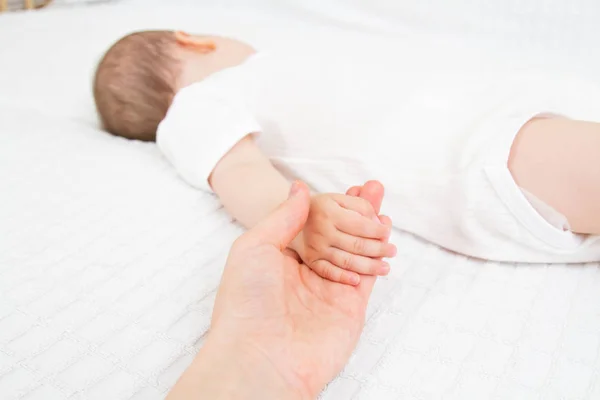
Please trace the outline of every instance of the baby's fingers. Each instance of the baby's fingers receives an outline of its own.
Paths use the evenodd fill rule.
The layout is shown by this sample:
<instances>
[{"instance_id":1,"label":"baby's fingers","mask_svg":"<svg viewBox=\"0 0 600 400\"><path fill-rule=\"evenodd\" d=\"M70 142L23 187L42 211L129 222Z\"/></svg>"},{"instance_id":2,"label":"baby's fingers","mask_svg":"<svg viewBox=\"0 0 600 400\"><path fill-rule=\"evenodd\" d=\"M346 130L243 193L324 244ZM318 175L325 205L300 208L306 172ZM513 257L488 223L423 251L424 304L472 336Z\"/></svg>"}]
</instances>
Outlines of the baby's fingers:
<instances>
[{"instance_id":1,"label":"baby's fingers","mask_svg":"<svg viewBox=\"0 0 600 400\"><path fill-rule=\"evenodd\" d=\"M393 244L385 242L381 240L372 239L368 239L361 237L351 235L338 231L336 235L331 238L331 245L352 254L368 257L394 257L397 251L395 246Z\"/></svg>"},{"instance_id":2,"label":"baby's fingers","mask_svg":"<svg viewBox=\"0 0 600 400\"><path fill-rule=\"evenodd\" d=\"M380 222L385 225L390 227L393 225L392 221L390 217L384 215L380 215L379 218Z\"/></svg>"},{"instance_id":3,"label":"baby's fingers","mask_svg":"<svg viewBox=\"0 0 600 400\"><path fill-rule=\"evenodd\" d=\"M330 248L329 250L328 259L332 264L344 270L351 271L364 275L378 275L383 276L388 274L390 270L389 264L381 260L354 254L335 248Z\"/></svg>"},{"instance_id":4,"label":"baby's fingers","mask_svg":"<svg viewBox=\"0 0 600 400\"><path fill-rule=\"evenodd\" d=\"M353 211L342 208L339 208L334 223L336 228L341 231L347 234L364 238L377 239L387 239L390 233L391 228L379 222L379 220L371 219L363 216Z\"/></svg>"},{"instance_id":5,"label":"baby's fingers","mask_svg":"<svg viewBox=\"0 0 600 400\"><path fill-rule=\"evenodd\" d=\"M357 273L350 271L345 270L334 265L330 262L324 259L320 259L310 264L310 268L316 273L323 278L332 281L336 282L355 286L360 283L360 277Z\"/></svg>"}]
</instances>

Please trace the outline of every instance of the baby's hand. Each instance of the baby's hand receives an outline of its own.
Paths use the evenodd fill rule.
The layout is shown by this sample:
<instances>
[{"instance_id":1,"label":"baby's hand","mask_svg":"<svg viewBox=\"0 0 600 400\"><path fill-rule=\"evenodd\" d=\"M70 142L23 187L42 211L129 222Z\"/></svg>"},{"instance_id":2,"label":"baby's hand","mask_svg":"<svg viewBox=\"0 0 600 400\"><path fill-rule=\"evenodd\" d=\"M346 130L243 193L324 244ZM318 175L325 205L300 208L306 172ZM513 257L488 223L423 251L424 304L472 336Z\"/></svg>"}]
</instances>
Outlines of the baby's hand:
<instances>
[{"instance_id":1,"label":"baby's hand","mask_svg":"<svg viewBox=\"0 0 600 400\"><path fill-rule=\"evenodd\" d=\"M359 274L368 275L385 275L389 273L390 268L389 264L377 258L396 256L396 248L393 244L387 243L391 228L381 223L372 206L367 200L357 197L338 194L323 194L312 197L308 219L303 230L289 246L296 251L305 264L322 277L334 281L347 284L356 285L360 282Z\"/></svg>"}]
</instances>

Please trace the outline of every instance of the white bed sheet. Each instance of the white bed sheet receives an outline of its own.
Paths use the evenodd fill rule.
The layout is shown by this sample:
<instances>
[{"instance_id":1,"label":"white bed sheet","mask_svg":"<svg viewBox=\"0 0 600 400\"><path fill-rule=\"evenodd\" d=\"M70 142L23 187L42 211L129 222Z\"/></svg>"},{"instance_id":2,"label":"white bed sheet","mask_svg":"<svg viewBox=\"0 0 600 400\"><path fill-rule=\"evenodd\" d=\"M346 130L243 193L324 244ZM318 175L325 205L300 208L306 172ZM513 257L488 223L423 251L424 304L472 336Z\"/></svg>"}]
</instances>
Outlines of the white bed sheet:
<instances>
[{"instance_id":1,"label":"white bed sheet","mask_svg":"<svg viewBox=\"0 0 600 400\"><path fill-rule=\"evenodd\" d=\"M308 35L306 27L281 17L218 11L136 11L132 8L92 7L71 14L64 10L21 16L0 17L0 37L14 36L15 42L0 41L0 308L0 399L161 399L195 355L208 325L214 294L229 245L241 231L222 210L215 198L187 187L163 159L153 145L126 141L96 131L88 85L91 68L101 49L125 31L138 27L158 26L192 28L198 24L214 30L247 34L258 45L296 44L328 34L341 35L344 28L313 24ZM600 271L598 265L554 266L500 265L461 257L396 232L393 238L401 251L392 264L392 275L378 282L371 302L363 338L344 372L323 392L323 399L600 399ZM366 36L344 32L342 45L360 44L385 45ZM87 34L74 38L56 27L68 23ZM255 29L261 21L271 29L287 28L277 37ZM18 26L37 34L13 36ZM7 78L6 72L27 77L22 81ZM116 28L106 31L105 20L114 21Z\"/></svg>"}]
</instances>

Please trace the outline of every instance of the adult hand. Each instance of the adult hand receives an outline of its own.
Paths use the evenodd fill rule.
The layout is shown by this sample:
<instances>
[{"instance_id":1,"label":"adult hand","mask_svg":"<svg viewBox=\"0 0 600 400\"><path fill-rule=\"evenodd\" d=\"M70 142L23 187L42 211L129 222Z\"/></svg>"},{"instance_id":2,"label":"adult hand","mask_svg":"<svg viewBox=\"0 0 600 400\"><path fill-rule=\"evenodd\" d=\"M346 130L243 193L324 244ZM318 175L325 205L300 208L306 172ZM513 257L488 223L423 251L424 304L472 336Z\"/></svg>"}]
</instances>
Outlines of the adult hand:
<instances>
[{"instance_id":1,"label":"adult hand","mask_svg":"<svg viewBox=\"0 0 600 400\"><path fill-rule=\"evenodd\" d=\"M232 247L218 291L209 335L197 359L173 390L172 398L188 398L186 394L195 393L214 398L259 398L264 399L315 398L329 381L335 377L344 366L356 345L363 328L367 304L375 281L375 276L363 276L359 285L353 286L337 283L324 279L300 262L296 254L285 248L304 226L309 212L310 198L308 189L304 184L294 183L289 199L265 220L239 238ZM383 195L383 187L378 182L368 182L364 187L349 189L349 194L358 195L371 201L378 214ZM382 217L382 223L391 224L390 218Z\"/></svg>"}]
</instances>

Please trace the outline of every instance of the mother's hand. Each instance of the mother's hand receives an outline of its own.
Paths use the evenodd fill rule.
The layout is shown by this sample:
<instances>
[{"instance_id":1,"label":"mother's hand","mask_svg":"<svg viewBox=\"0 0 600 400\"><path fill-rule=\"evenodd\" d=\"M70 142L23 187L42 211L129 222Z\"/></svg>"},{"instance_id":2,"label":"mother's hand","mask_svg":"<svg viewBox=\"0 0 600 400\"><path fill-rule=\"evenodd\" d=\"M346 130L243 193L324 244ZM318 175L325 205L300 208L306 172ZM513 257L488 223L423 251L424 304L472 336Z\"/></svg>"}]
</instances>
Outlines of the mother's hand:
<instances>
[{"instance_id":1,"label":"mother's hand","mask_svg":"<svg viewBox=\"0 0 600 400\"><path fill-rule=\"evenodd\" d=\"M209 385L219 380L224 385L223 374L237 376L238 393L246 398L271 398L267 393L273 393L273 398L315 398L328 382L335 377L344 366L356 345L363 328L367 303L375 281L374 276L364 276L358 286L346 285L323 279L299 261L295 254L285 248L303 227L309 211L310 197L308 189L304 184L295 183L288 200L264 221L240 237L232 247L217 295L210 332L200 355L204 358L203 364L211 364L211 377L204 385ZM362 189L356 188L349 190L349 194L359 195L370 200L378 214L384 190L379 183L369 182ZM203 382L188 370L177 385L173 393L184 393L186 388ZM389 218L382 217L382 222L389 224ZM230 388L228 399L235 397Z\"/></svg>"}]
</instances>

